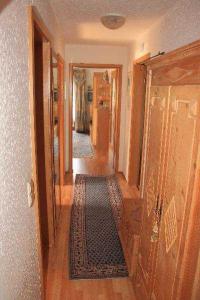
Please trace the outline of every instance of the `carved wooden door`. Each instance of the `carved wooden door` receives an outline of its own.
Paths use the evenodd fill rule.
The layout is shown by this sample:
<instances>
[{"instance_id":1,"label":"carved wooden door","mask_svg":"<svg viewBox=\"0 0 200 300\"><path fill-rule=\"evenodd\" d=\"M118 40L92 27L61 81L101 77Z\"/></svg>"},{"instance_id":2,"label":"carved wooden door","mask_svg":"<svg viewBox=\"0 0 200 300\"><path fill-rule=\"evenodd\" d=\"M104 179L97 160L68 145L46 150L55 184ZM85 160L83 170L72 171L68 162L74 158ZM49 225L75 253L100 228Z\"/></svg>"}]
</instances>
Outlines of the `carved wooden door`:
<instances>
[{"instance_id":1,"label":"carved wooden door","mask_svg":"<svg viewBox=\"0 0 200 300\"><path fill-rule=\"evenodd\" d=\"M138 299L147 300L183 300L198 299L191 296L197 271L196 267L200 248L199 232L200 228L200 214L199 209L194 210L199 204L200 151L200 63L199 48L194 45L149 62L147 70L151 77L148 89L144 140L142 178L141 184L144 201L144 206L140 247L139 251L138 264L135 280L135 289Z\"/></svg>"},{"instance_id":2,"label":"carved wooden door","mask_svg":"<svg viewBox=\"0 0 200 300\"><path fill-rule=\"evenodd\" d=\"M161 195L162 201L162 216L160 230L160 234L156 260L155 281L151 299L164 300L178 299L178 289L179 281L176 280L181 278L182 259L187 227L190 208L192 200L192 194L197 155L197 149L199 141L199 130L200 86L175 86L170 88L170 101L167 140L167 152L164 169L165 169L163 190Z\"/></svg>"},{"instance_id":3,"label":"carved wooden door","mask_svg":"<svg viewBox=\"0 0 200 300\"><path fill-rule=\"evenodd\" d=\"M162 184L163 164L166 128L165 126L168 112L168 105L169 91L168 87L151 87L148 99L148 107L147 133L147 146L146 150L144 182L143 186L144 208L142 224L141 241L139 256L139 263L135 286L137 295L140 295L141 299L149 299L151 287L153 282L153 277L155 266L155 257L157 245L158 233L158 223L159 213L158 209L159 203L159 191Z\"/></svg>"}]
</instances>

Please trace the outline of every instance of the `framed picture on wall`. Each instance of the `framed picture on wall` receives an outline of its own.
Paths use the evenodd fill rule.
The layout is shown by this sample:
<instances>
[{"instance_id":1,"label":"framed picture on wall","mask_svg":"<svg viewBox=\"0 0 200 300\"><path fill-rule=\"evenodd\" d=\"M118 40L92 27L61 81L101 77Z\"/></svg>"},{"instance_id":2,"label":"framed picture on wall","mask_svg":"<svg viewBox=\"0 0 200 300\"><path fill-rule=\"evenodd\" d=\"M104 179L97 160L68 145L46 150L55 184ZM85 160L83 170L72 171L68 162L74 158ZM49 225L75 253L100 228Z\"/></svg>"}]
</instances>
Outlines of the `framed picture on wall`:
<instances>
[{"instance_id":1,"label":"framed picture on wall","mask_svg":"<svg viewBox=\"0 0 200 300\"><path fill-rule=\"evenodd\" d=\"M93 98L93 90L91 86L88 86L87 93L87 98L88 102L92 102Z\"/></svg>"}]
</instances>

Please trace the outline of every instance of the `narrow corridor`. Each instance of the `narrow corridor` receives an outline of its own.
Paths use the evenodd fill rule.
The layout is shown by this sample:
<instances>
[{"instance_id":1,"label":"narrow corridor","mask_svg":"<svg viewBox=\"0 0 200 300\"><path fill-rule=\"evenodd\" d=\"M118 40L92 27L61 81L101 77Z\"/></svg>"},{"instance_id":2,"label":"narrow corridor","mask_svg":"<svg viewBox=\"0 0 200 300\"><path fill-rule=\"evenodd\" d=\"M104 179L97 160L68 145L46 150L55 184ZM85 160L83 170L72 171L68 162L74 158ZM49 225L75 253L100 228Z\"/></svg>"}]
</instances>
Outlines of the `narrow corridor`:
<instances>
[{"instance_id":1,"label":"narrow corridor","mask_svg":"<svg viewBox=\"0 0 200 300\"><path fill-rule=\"evenodd\" d=\"M73 176L66 176L66 184L63 189L62 196L62 207L61 211L60 222L56 239L56 246L50 250L49 257L49 266L47 274L47 279L46 300L104 300L108 300L112 299L117 300L134 300L135 298L132 284L129 278L97 280L69 280L69 273L68 264L69 260L68 255L68 248L70 214L73 192L73 187L75 175L79 173L85 174L108 175L113 173L108 157L102 156L96 153L93 159L88 158L84 159L74 159L74 172ZM118 177L119 183L124 197L129 198L136 196L136 192L128 186L123 176L119 173Z\"/></svg>"}]
</instances>

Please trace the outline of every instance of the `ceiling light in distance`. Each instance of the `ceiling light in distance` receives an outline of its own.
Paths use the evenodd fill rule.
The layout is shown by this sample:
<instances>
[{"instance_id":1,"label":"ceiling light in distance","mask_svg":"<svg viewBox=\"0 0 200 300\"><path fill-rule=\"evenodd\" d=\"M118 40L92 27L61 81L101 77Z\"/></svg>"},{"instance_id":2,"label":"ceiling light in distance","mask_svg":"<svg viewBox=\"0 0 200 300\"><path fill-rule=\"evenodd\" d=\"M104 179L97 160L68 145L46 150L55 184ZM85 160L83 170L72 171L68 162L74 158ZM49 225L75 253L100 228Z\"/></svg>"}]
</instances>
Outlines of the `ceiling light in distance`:
<instances>
[{"instance_id":1,"label":"ceiling light in distance","mask_svg":"<svg viewBox=\"0 0 200 300\"><path fill-rule=\"evenodd\" d=\"M109 29L113 29L111 30L117 29L123 26L125 22L125 17L123 15L111 13L101 17L101 21L104 26Z\"/></svg>"}]
</instances>

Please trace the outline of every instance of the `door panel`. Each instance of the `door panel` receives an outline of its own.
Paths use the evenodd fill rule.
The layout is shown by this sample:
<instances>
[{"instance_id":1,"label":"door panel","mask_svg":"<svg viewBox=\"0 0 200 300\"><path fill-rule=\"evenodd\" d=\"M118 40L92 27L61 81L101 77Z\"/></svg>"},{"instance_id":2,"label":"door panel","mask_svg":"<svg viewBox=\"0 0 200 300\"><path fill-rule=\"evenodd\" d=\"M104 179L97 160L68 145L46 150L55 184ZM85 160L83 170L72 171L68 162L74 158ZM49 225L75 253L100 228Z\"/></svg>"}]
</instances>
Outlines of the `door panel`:
<instances>
[{"instance_id":1,"label":"door panel","mask_svg":"<svg viewBox=\"0 0 200 300\"><path fill-rule=\"evenodd\" d=\"M198 144L197 127L199 127L199 120L197 117L199 113L200 97L200 86L178 86L171 88L169 115L167 142L167 157L165 166L164 183L162 197L162 218L156 264L155 279L154 290L153 288L152 299L163 300L178 299L173 296L173 290L175 279L182 275L177 268L178 262L182 255L180 252L181 242L184 245L190 207L192 196L192 190L195 168L196 156L195 152Z\"/></svg>"},{"instance_id":2,"label":"door panel","mask_svg":"<svg viewBox=\"0 0 200 300\"><path fill-rule=\"evenodd\" d=\"M155 253L157 246L157 233L152 231L158 229L156 209L159 204L159 189L162 183L162 175L163 171L161 167L163 159L164 151L163 152L164 147L165 125L167 117L168 109L169 87L151 87L149 100L148 123L148 127L146 151L146 157L144 185L144 189L143 193L144 197L144 207L141 237L141 242L139 254L139 267L136 282L136 292L139 296L144 298L145 291L144 293L142 286L143 284L146 290L149 293L152 284L154 268Z\"/></svg>"}]
</instances>

